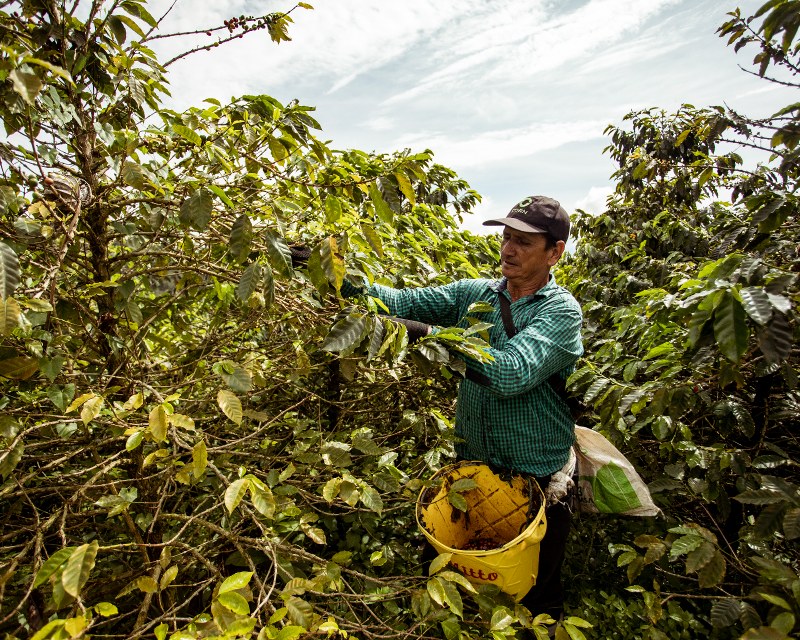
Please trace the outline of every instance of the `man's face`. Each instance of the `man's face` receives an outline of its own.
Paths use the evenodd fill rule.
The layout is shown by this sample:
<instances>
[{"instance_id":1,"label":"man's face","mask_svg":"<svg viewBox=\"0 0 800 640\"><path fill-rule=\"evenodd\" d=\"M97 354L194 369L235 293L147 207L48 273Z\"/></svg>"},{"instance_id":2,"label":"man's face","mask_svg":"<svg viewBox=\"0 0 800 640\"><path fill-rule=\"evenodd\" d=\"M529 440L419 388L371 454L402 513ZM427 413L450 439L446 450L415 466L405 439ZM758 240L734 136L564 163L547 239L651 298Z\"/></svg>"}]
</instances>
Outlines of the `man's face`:
<instances>
[{"instance_id":1,"label":"man's face","mask_svg":"<svg viewBox=\"0 0 800 640\"><path fill-rule=\"evenodd\" d=\"M561 256L565 245L564 241L558 241L555 247L547 248L545 234L519 231L505 226L501 248L501 265L503 275L510 281L520 283L536 283L543 280L546 282L548 272Z\"/></svg>"}]
</instances>

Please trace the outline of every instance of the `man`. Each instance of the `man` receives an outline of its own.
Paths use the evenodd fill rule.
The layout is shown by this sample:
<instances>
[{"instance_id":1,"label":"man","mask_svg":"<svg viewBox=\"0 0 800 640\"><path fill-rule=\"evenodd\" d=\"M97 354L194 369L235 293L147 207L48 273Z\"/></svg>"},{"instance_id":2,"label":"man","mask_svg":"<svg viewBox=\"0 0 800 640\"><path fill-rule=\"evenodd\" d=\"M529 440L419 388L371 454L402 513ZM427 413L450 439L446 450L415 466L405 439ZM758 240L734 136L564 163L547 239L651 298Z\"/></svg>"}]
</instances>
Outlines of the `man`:
<instances>
[{"instance_id":1,"label":"man","mask_svg":"<svg viewBox=\"0 0 800 640\"><path fill-rule=\"evenodd\" d=\"M406 320L411 341L431 331L430 325L469 326L465 318L470 305L481 300L492 304L496 310L483 319L494 324L489 333L493 361L482 363L466 358L467 378L461 382L456 409L455 428L457 438L456 451L461 459L482 461L492 466L535 476L544 491L552 476L567 464L574 439L574 420L554 381L566 378L583 351L580 334L582 316L579 304L567 290L556 284L550 270L562 256L569 234L569 216L556 200L542 196L530 196L514 206L505 218L489 220L484 225L503 225L501 263L503 279L460 280L441 287L399 290L379 285L368 286L366 293L383 301L393 315ZM571 513L567 504L556 502L546 508L547 532L541 543L538 582L522 601L534 614L547 613L557 620L563 612L563 594L560 575ZM510 301L512 328L502 317L500 296Z\"/></svg>"}]
</instances>

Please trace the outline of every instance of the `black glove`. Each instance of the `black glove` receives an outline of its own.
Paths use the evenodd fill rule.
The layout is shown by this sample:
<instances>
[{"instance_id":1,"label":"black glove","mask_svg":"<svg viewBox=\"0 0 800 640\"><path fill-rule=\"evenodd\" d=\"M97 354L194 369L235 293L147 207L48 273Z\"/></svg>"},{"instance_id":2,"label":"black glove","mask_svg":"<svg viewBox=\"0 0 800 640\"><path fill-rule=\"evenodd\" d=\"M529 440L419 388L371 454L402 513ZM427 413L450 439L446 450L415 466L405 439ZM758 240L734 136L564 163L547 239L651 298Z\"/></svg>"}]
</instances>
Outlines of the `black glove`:
<instances>
[{"instance_id":1,"label":"black glove","mask_svg":"<svg viewBox=\"0 0 800 640\"><path fill-rule=\"evenodd\" d=\"M295 268L306 265L311 254L311 249L310 249L304 245L289 246L291 257L292 267Z\"/></svg>"},{"instance_id":2,"label":"black glove","mask_svg":"<svg viewBox=\"0 0 800 640\"><path fill-rule=\"evenodd\" d=\"M423 337L428 335L431 331L431 326L427 324L407 319L395 317L391 317L390 319L395 322L403 325L407 328L408 339L409 343L413 343Z\"/></svg>"}]
</instances>

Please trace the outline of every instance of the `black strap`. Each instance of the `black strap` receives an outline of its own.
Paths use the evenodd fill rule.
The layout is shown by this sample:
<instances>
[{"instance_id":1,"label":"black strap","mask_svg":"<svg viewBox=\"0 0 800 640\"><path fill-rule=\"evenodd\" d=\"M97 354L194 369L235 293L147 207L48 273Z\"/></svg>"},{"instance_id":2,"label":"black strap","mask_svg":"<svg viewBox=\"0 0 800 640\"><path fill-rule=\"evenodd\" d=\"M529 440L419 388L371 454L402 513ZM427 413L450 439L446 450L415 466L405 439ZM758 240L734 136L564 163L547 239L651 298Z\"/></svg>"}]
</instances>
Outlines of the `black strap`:
<instances>
[{"instance_id":1,"label":"black strap","mask_svg":"<svg viewBox=\"0 0 800 640\"><path fill-rule=\"evenodd\" d=\"M509 338L513 338L518 332L518 330L514 324L511 312L510 303L509 299L504 296L502 292L498 292L498 294L500 305L500 309L503 322L506 333Z\"/></svg>"},{"instance_id":2,"label":"black strap","mask_svg":"<svg viewBox=\"0 0 800 640\"><path fill-rule=\"evenodd\" d=\"M547 381L555 393L566 403L568 408L574 419L577 419L583 412L582 404L578 399L573 397L567 392L565 379L557 373L550 376ZM513 322L509 299L499 290L498 295L500 306L501 315L506 333L510 340L519 332Z\"/></svg>"}]
</instances>

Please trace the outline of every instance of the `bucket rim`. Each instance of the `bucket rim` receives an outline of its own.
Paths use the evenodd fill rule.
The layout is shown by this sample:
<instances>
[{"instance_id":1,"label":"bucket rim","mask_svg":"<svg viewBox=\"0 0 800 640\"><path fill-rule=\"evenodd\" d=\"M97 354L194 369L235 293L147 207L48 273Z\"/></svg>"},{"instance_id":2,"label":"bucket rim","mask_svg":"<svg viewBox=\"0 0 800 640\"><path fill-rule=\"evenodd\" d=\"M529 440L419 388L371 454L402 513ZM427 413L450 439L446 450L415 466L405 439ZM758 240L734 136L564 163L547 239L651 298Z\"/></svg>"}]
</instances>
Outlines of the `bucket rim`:
<instances>
[{"instance_id":1,"label":"bucket rim","mask_svg":"<svg viewBox=\"0 0 800 640\"><path fill-rule=\"evenodd\" d=\"M533 481L541 497L539 510L531 523L514 538L501 546L488 550L465 550L449 547L435 538L420 521L420 514L422 507L422 495L432 487L429 486L423 487L418 494L415 511L415 518L419 529L428 540L444 548L450 553L473 557L483 557L503 553L526 538L530 529L539 526L544 515L545 509L544 493L535 477L528 477ZM432 475L429 482L444 474L449 473L461 467L473 466L486 468L496 476L499 475L486 464L480 461L470 461L464 460L443 467ZM514 477L523 477L522 474L514 474Z\"/></svg>"}]
</instances>

